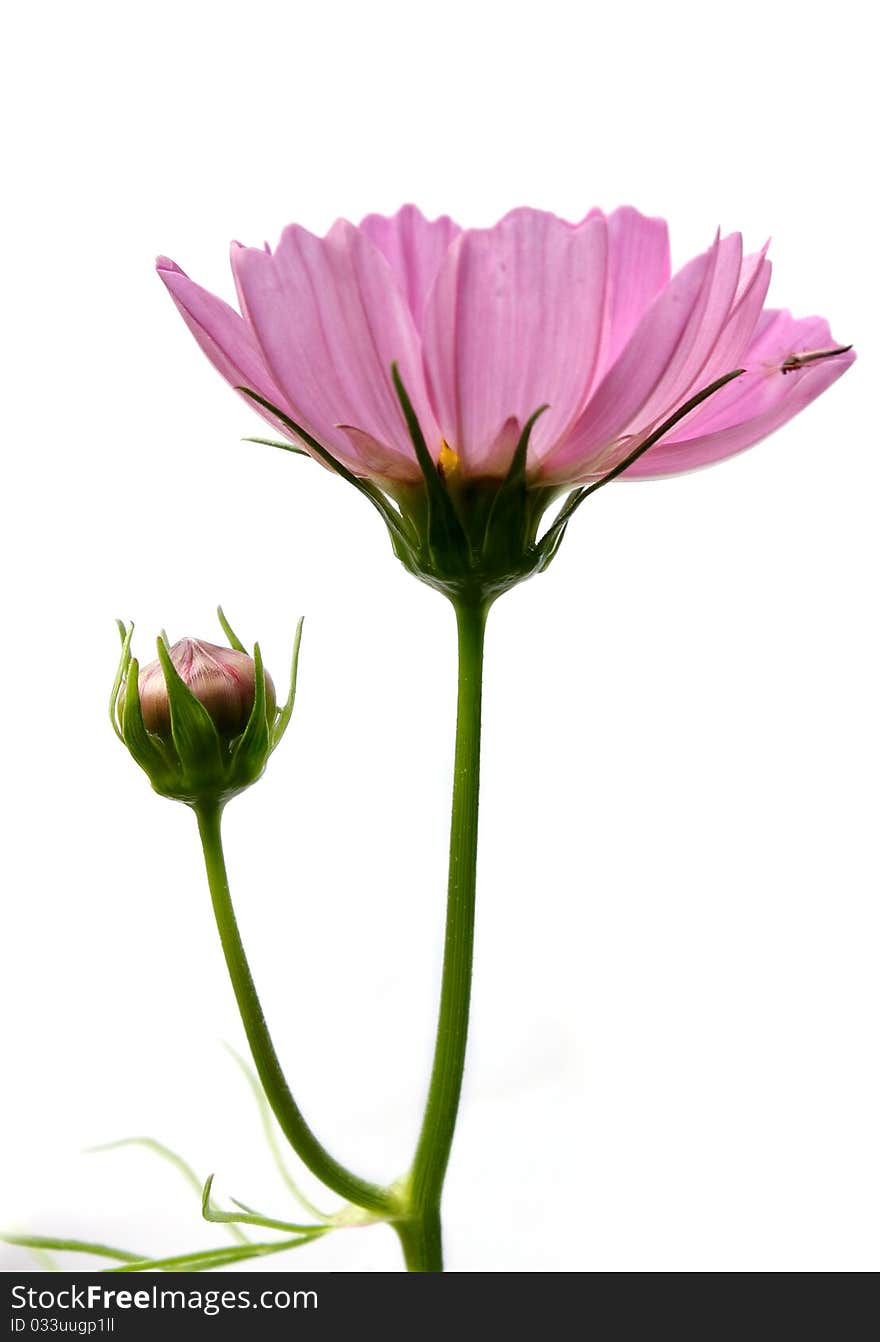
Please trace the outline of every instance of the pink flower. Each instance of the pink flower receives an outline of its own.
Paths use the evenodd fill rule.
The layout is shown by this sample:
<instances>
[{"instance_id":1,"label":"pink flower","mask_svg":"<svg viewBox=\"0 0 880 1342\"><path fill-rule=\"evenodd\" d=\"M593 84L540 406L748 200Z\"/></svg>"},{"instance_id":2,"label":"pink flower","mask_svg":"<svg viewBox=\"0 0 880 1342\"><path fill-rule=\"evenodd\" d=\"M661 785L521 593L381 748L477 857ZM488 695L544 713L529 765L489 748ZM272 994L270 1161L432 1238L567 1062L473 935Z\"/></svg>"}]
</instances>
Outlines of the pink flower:
<instances>
[{"instance_id":1,"label":"pink flower","mask_svg":"<svg viewBox=\"0 0 880 1342\"><path fill-rule=\"evenodd\" d=\"M593 211L577 225L533 209L516 209L490 229L462 230L448 218L428 221L411 205L390 218L370 214L358 227L340 219L323 239L291 224L274 252L233 244L232 265L241 313L193 282L171 260L159 259L159 273L205 354L232 385L250 389L279 409L354 473L392 489L423 478L389 372L396 362L430 452L444 477L498 479L506 475L522 425L539 406L547 404L528 441L527 476L530 487L571 485L607 474L697 392L738 367L746 371L687 415L624 472L628 477L665 475L720 460L754 444L791 418L840 376L856 356L837 349L825 319L763 308L771 271L764 251L744 256L739 233L720 238L671 277L666 223L625 206L608 215ZM299 444L300 440L267 410L261 411L275 429Z\"/></svg>"}]
</instances>

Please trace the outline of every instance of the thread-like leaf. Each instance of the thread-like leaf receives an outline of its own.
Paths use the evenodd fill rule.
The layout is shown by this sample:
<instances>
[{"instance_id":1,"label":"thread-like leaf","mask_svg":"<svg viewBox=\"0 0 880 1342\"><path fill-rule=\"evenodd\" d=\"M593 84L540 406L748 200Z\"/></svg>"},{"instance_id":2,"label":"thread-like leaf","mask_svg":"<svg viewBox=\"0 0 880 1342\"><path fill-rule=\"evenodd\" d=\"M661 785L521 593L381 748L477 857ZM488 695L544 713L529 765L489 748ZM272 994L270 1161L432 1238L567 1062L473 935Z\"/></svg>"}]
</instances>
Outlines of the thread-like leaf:
<instances>
[{"instance_id":1,"label":"thread-like leaf","mask_svg":"<svg viewBox=\"0 0 880 1342\"><path fill-rule=\"evenodd\" d=\"M152 1138L143 1136L135 1136L102 1144L88 1148L86 1154L98 1154L133 1146L141 1147L158 1156L176 1169L201 1200L203 1191L202 1182L191 1165L181 1156L166 1145ZM241 1244L249 1242L248 1236L231 1224L228 1232Z\"/></svg>"},{"instance_id":2,"label":"thread-like leaf","mask_svg":"<svg viewBox=\"0 0 880 1342\"><path fill-rule=\"evenodd\" d=\"M44 1272L60 1272L61 1268L56 1259L48 1252L42 1249L30 1249L30 1256L39 1266Z\"/></svg>"},{"instance_id":3,"label":"thread-like leaf","mask_svg":"<svg viewBox=\"0 0 880 1342\"><path fill-rule=\"evenodd\" d=\"M2 1232L0 1236L0 1241L16 1246L40 1250L67 1251L86 1254L117 1260L124 1263L133 1263L143 1261L143 1256L123 1249L98 1243L73 1239L40 1236Z\"/></svg>"},{"instance_id":4,"label":"thread-like leaf","mask_svg":"<svg viewBox=\"0 0 880 1342\"><path fill-rule=\"evenodd\" d=\"M184 1179L201 1197L203 1185L195 1171L184 1158L162 1143L152 1138L141 1136L135 1136L100 1144L86 1149L85 1154L100 1154L132 1146L142 1147L157 1155L178 1170Z\"/></svg>"},{"instance_id":5,"label":"thread-like leaf","mask_svg":"<svg viewBox=\"0 0 880 1342\"><path fill-rule=\"evenodd\" d=\"M278 1172L289 1190L304 1209L319 1220L325 1222L331 1219L327 1214L320 1211L301 1190L287 1168L275 1130L275 1118L256 1073L239 1053L230 1044L223 1044L227 1051L236 1062L248 1082L257 1104L265 1137Z\"/></svg>"},{"instance_id":6,"label":"thread-like leaf","mask_svg":"<svg viewBox=\"0 0 880 1342\"><path fill-rule=\"evenodd\" d=\"M326 1232L323 1227L310 1234L268 1243L253 1243L243 1246L225 1247L171 1256L163 1258L145 1259L125 1263L121 1266L107 1269L112 1272L136 1272L153 1270L180 1271L204 1271L278 1253L311 1242Z\"/></svg>"},{"instance_id":7,"label":"thread-like leaf","mask_svg":"<svg viewBox=\"0 0 880 1342\"><path fill-rule=\"evenodd\" d=\"M247 1207L243 1204L236 1204L243 1209L236 1212L223 1212L211 1206L211 1193L214 1177L212 1173L205 1182L202 1197L202 1215L206 1221L223 1224L244 1224L255 1225L270 1229L306 1234L321 1230L328 1227L305 1224L290 1223L279 1219L268 1217Z\"/></svg>"}]
</instances>

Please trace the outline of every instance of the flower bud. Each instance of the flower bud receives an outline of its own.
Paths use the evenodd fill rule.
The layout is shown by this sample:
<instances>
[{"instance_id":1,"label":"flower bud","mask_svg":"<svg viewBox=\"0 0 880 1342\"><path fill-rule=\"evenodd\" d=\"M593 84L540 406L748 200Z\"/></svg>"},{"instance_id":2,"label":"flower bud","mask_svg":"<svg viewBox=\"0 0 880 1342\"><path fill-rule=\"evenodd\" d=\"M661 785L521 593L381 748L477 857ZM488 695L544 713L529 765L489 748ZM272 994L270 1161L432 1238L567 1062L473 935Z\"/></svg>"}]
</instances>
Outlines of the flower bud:
<instances>
[{"instance_id":1,"label":"flower bud","mask_svg":"<svg viewBox=\"0 0 880 1342\"><path fill-rule=\"evenodd\" d=\"M246 653L198 640L184 637L168 649L171 663L185 685L206 710L222 740L231 741L243 734L254 705L255 693L255 662ZM160 660L155 660L139 672L138 687L144 725L148 731L167 743L172 741L170 704L164 672ZM271 676L264 671L267 717L273 720L276 704L275 688Z\"/></svg>"},{"instance_id":2,"label":"flower bud","mask_svg":"<svg viewBox=\"0 0 880 1342\"><path fill-rule=\"evenodd\" d=\"M163 637L158 642L159 659L141 670L131 652L133 628L120 625L122 653L111 696L110 717L116 734L148 776L155 791L195 807L222 804L257 780L287 727L292 715L302 620L296 630L288 701L279 709L273 681L264 669L258 644L251 658L219 610L220 620L232 648L186 638L169 647Z\"/></svg>"}]
</instances>

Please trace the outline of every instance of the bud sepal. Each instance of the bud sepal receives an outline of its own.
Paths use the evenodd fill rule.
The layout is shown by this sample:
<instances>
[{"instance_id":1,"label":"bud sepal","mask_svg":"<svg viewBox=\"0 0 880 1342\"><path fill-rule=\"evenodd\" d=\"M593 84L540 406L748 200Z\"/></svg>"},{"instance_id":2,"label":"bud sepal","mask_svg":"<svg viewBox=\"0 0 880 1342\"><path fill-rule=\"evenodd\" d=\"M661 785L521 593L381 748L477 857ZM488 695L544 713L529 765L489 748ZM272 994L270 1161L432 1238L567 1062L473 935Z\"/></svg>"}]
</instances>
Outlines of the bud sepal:
<instances>
[{"instance_id":1,"label":"bud sepal","mask_svg":"<svg viewBox=\"0 0 880 1342\"><path fill-rule=\"evenodd\" d=\"M269 758L289 726L295 695L302 620L298 623L294 642L288 698L282 706L277 706L273 682L265 669L259 643L249 655L219 608L218 617L231 646L227 648L183 638L171 648L164 633L157 641L158 660L142 670L131 651L134 626L117 622L123 647L110 699L110 716L114 731L149 778L155 792L195 807L207 803L221 805L254 783L263 773Z\"/></svg>"}]
</instances>

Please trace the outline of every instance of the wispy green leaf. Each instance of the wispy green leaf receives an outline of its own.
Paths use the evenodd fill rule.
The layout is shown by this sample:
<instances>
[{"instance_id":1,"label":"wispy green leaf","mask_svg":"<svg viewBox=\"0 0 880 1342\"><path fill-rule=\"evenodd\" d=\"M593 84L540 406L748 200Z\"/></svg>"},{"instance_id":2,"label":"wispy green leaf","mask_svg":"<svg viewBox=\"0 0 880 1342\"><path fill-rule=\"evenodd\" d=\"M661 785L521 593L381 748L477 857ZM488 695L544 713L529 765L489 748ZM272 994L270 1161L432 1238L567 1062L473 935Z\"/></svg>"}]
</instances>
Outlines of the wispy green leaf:
<instances>
[{"instance_id":1,"label":"wispy green leaf","mask_svg":"<svg viewBox=\"0 0 880 1342\"><path fill-rule=\"evenodd\" d=\"M290 1173L284 1160L276 1132L274 1116L256 1073L239 1053L229 1044L223 1044L227 1051L237 1064L248 1082L257 1104L265 1137L277 1169L287 1188L306 1211L321 1221L327 1222L331 1219L329 1215L320 1211L302 1191Z\"/></svg>"},{"instance_id":2,"label":"wispy green leaf","mask_svg":"<svg viewBox=\"0 0 880 1342\"><path fill-rule=\"evenodd\" d=\"M203 1191L202 1182L191 1165L181 1156L166 1145L150 1137L136 1136L88 1148L88 1154L98 1154L133 1146L143 1148L158 1156L176 1169L201 1200ZM229 1232L241 1243L249 1243L247 1235L233 1226L229 1226Z\"/></svg>"},{"instance_id":3,"label":"wispy green leaf","mask_svg":"<svg viewBox=\"0 0 880 1342\"><path fill-rule=\"evenodd\" d=\"M223 1212L211 1205L211 1198L214 1176L213 1174L206 1179L202 1195L202 1214L205 1220L213 1223L230 1224L247 1224L300 1234L308 1234L329 1228L320 1225L298 1224L266 1216L233 1199L241 1210L234 1212Z\"/></svg>"},{"instance_id":4,"label":"wispy green leaf","mask_svg":"<svg viewBox=\"0 0 880 1342\"><path fill-rule=\"evenodd\" d=\"M34 1262L38 1264L43 1271L48 1272L59 1272L61 1269L56 1259L48 1252L42 1249L30 1249L30 1255Z\"/></svg>"},{"instance_id":5,"label":"wispy green leaf","mask_svg":"<svg viewBox=\"0 0 880 1342\"><path fill-rule=\"evenodd\" d=\"M204 1271L282 1252L311 1242L327 1231L323 1227L314 1233L267 1243L252 1243L245 1246L225 1247L164 1257L134 1261L107 1270L113 1272L136 1272L154 1270L177 1271Z\"/></svg>"},{"instance_id":6,"label":"wispy green leaf","mask_svg":"<svg viewBox=\"0 0 880 1342\"><path fill-rule=\"evenodd\" d=\"M144 1148L157 1155L178 1170L184 1179L201 1197L203 1184L193 1168L184 1158L161 1142L149 1137L133 1136L94 1146L86 1149L86 1154L99 1154L134 1146Z\"/></svg>"},{"instance_id":7,"label":"wispy green leaf","mask_svg":"<svg viewBox=\"0 0 880 1342\"><path fill-rule=\"evenodd\" d=\"M0 1240L11 1245L40 1250L67 1251L86 1254L117 1260L124 1263L141 1262L143 1256L132 1252L103 1244L75 1239L29 1235L4 1232L0 1234Z\"/></svg>"}]
</instances>

